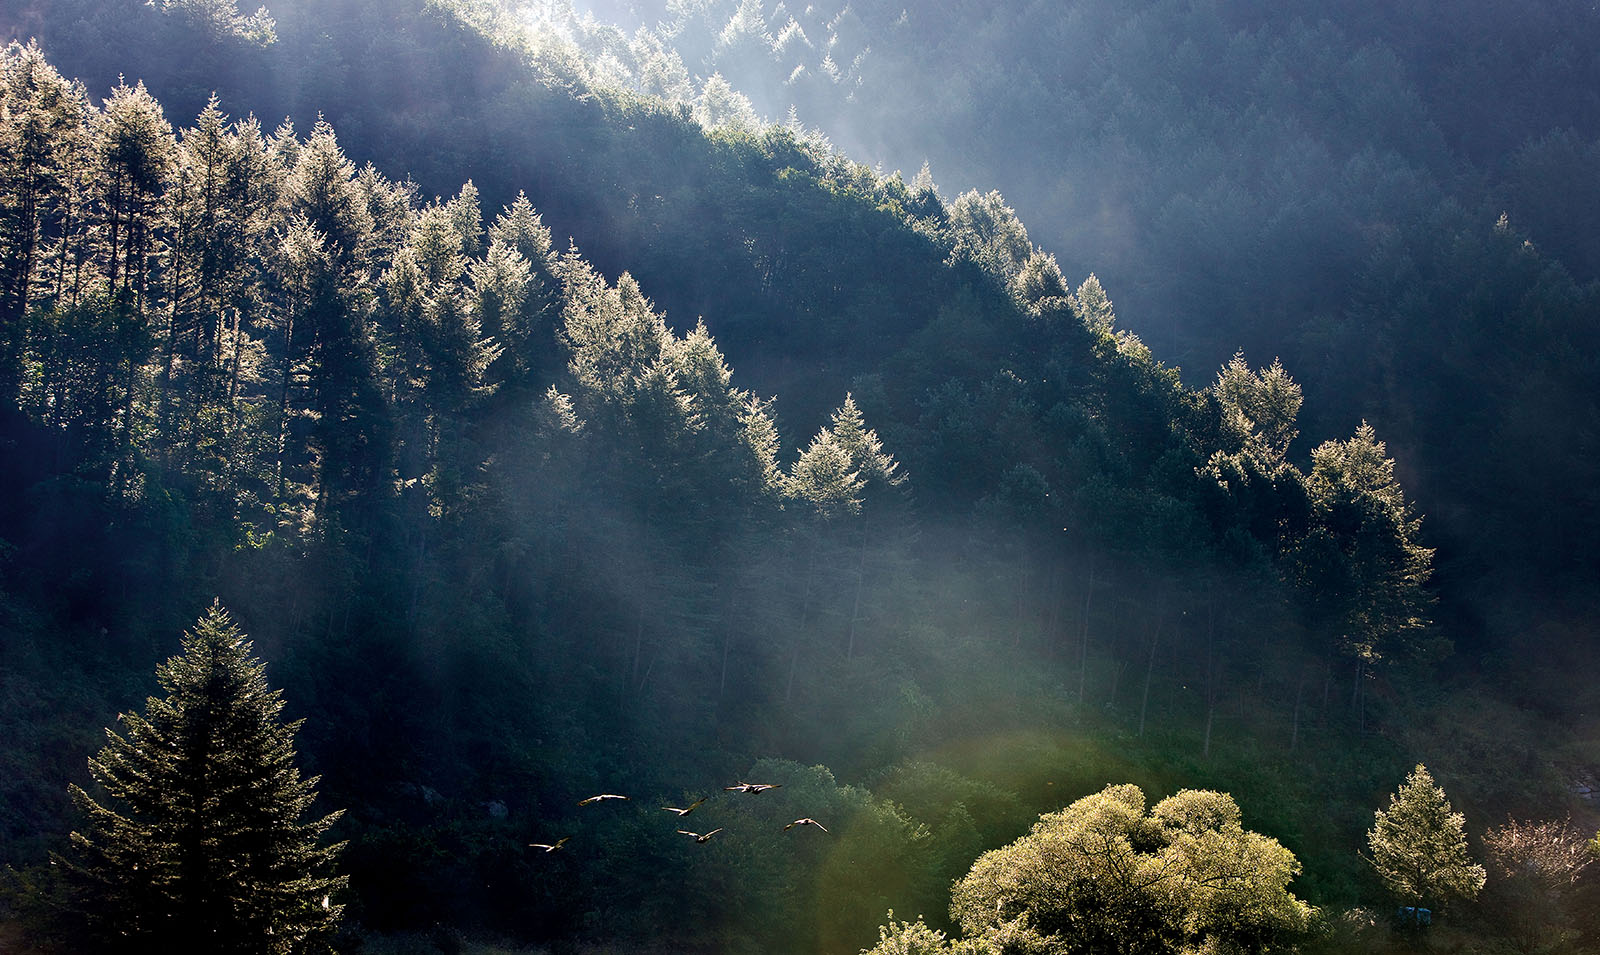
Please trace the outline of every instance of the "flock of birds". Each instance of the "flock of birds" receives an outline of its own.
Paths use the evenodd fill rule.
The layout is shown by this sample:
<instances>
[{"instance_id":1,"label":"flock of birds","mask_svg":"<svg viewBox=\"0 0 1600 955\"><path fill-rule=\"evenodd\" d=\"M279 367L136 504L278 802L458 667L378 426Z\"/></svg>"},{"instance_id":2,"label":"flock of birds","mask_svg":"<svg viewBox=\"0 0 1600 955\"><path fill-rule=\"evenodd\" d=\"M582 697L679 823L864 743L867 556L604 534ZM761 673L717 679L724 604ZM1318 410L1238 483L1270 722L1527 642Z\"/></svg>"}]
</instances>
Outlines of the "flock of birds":
<instances>
[{"instance_id":1,"label":"flock of birds","mask_svg":"<svg viewBox=\"0 0 1600 955\"><path fill-rule=\"evenodd\" d=\"M724 791L751 794L759 794L783 786L778 783L750 783L741 781L735 785L723 787ZM661 810L673 813L680 818L687 816L709 800L709 796L700 798L685 807L662 806ZM610 793L602 793L581 799L576 804L580 807L611 800L630 800L629 796ZM724 829L720 827L701 834L684 828L676 829L678 833L691 838L698 844L705 844ZM827 834L828 829L812 817L801 817L785 825L782 831L787 831L796 827L812 826ZM570 840L571 836L565 836L550 844L540 843L529 844L530 848L540 849L548 853L560 849Z\"/></svg>"}]
</instances>

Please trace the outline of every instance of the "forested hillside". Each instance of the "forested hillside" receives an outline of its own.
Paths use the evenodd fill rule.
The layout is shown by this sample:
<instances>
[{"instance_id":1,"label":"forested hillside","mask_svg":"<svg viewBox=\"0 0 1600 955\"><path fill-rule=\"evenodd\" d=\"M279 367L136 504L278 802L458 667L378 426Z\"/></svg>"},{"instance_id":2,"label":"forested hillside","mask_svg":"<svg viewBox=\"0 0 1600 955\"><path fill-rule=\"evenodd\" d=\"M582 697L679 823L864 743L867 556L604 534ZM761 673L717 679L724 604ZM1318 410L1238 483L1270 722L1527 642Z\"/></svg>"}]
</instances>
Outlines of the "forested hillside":
<instances>
[{"instance_id":1,"label":"forested hillside","mask_svg":"<svg viewBox=\"0 0 1600 955\"><path fill-rule=\"evenodd\" d=\"M1594 607L1593 501L1580 488L1593 485L1596 378L1584 356L1595 347L1597 251L1592 224L1600 210L1592 172L1600 150L1600 58L1578 39L1600 31L1591 3L1410 3L1402 9L1363 3L1072 2L910 6L865 0L797 5L740 0L582 5L514 4L579 47L607 80L684 101L713 96L719 83L748 94L743 114L818 127L859 161L912 171L928 160L939 182L984 193L997 188L1069 274L1098 273L1158 356L1199 387L1239 348L1261 363L1278 356L1306 389L1308 434L1340 432L1366 418L1385 434L1443 549L1445 619L1476 651L1541 656L1571 642Z\"/></svg>"},{"instance_id":2,"label":"forested hillside","mask_svg":"<svg viewBox=\"0 0 1600 955\"><path fill-rule=\"evenodd\" d=\"M804 125L762 125L727 84L691 88L680 56L658 43L658 90L576 39L540 34L489 4L290 1L245 17L230 2L33 1L1 16L0 109L0 501L0 804L7 928L37 946L84 946L46 851L65 851L87 758L155 686L150 675L215 598L247 629L298 730L298 752L342 848L342 949L467 944L850 952L891 941L890 908L982 945L1029 928L973 915L980 854L1095 812L1125 820L1133 848L1203 873L1227 844L1274 872L1272 915L1126 924L1156 945L1215 944L1248 923L1264 951L1298 943L1339 952L1387 944L1385 878L1358 855L1381 801L1418 761L1433 765L1508 873L1528 852L1515 825L1594 816L1571 788L1596 766L1573 700L1556 718L1523 709L1517 687L1550 673L1504 659L1483 679L1479 656L1527 645L1496 629L1453 658L1463 608L1435 590L1433 535L1379 426L1316 409L1294 366L1231 350L1187 380L1159 357L1166 302L1132 316L1085 246L1065 272L997 192L942 195L933 180L864 167ZM1413 417L1391 423L1444 448L1412 471L1447 510L1517 496L1468 553L1519 562L1514 530L1536 546L1585 532L1582 442L1552 450L1545 435L1586 419L1546 413L1552 401L1593 402L1578 360L1597 296L1511 226L1438 216L1432 229L1391 233L1362 293L1374 331L1454 321L1425 368L1406 342L1351 352L1357 313L1326 314L1324 386L1366 360ZM1579 885L1494 894L1449 910L1462 937L1592 943ZM1500 449L1489 463L1426 428L1448 409ZM1453 454L1473 461L1452 497L1426 478Z\"/></svg>"}]
</instances>

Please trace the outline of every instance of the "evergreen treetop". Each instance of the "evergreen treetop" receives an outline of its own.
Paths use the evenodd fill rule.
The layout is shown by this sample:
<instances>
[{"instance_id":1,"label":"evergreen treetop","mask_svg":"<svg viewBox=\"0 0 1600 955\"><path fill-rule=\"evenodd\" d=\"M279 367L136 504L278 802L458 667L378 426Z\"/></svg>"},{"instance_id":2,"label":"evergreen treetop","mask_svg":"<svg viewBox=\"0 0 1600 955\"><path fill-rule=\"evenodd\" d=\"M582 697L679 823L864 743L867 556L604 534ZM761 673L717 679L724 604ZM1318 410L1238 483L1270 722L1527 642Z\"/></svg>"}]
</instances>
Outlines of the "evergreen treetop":
<instances>
[{"instance_id":1,"label":"evergreen treetop","mask_svg":"<svg viewBox=\"0 0 1600 955\"><path fill-rule=\"evenodd\" d=\"M1471 861L1464 829L1464 815L1453 811L1442 787L1438 786L1424 765L1419 764L1391 799L1388 810L1376 810L1374 827L1367 833L1372 863L1390 891L1412 905L1437 905L1449 897L1474 898L1487 881L1484 868Z\"/></svg>"},{"instance_id":2,"label":"evergreen treetop","mask_svg":"<svg viewBox=\"0 0 1600 955\"><path fill-rule=\"evenodd\" d=\"M267 685L264 664L250 655L252 645L217 602L182 639L184 652L158 667L156 675L167 696L148 700L143 714L122 713L123 734L107 729L107 745L88 762L91 775L105 795L98 797L73 784L68 789L88 824L71 834L75 858L64 860L79 889L75 901L92 935L119 951L300 952L333 929L344 908L333 901L347 881L330 870L343 844L318 845L340 812L307 823L301 819L315 799L317 777L303 778L294 764L293 738L301 722L281 723L282 695Z\"/></svg>"}]
</instances>

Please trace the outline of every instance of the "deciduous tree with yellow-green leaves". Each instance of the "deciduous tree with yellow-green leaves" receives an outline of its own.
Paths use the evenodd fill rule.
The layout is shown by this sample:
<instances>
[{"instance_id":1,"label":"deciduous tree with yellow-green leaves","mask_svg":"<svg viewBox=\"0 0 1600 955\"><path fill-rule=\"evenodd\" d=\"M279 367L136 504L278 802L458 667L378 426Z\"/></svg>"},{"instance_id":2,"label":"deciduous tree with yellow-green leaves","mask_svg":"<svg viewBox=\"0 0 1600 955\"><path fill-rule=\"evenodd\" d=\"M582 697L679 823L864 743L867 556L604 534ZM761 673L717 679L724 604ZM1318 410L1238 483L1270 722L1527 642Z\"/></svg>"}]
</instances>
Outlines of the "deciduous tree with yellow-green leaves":
<instances>
[{"instance_id":1,"label":"deciduous tree with yellow-green leaves","mask_svg":"<svg viewBox=\"0 0 1600 955\"><path fill-rule=\"evenodd\" d=\"M1239 808L1229 794L1186 789L1147 810L1145 795L1135 784L1111 785L1039 820L1028 835L1007 846L984 854L952 891L951 913L964 935L948 950L961 952L1154 953L1286 950L1306 929L1314 909L1291 894L1287 885L1301 870L1293 854L1273 838L1243 829ZM919 924L888 926L874 952L927 952L940 941Z\"/></svg>"}]
</instances>

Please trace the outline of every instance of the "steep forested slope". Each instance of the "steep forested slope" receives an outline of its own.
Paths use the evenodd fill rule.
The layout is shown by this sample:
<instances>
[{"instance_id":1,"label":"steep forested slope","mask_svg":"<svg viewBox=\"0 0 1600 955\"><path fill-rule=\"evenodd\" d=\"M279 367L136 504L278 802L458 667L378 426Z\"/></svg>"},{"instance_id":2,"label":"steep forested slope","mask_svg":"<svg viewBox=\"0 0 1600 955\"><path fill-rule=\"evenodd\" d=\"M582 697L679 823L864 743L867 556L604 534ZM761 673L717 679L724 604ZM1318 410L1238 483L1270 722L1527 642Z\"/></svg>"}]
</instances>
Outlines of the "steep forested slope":
<instances>
[{"instance_id":1,"label":"steep forested slope","mask_svg":"<svg viewBox=\"0 0 1600 955\"><path fill-rule=\"evenodd\" d=\"M704 131L693 112L590 86L588 67L549 51L497 48L447 8L366 3L273 5L275 43L262 47L261 25L191 17L206 4L60 4L23 11L46 47L6 52L5 429L4 604L8 841L24 865L67 826L65 790L102 725L146 688L151 664L215 594L247 625L305 726L303 752L345 818L354 923L366 929L491 929L527 940L660 938L702 947L860 948L889 907L939 912L948 883L1028 820L1116 777L1167 790L1204 783L1234 790L1255 821L1303 856L1311 898L1342 903L1370 890L1352 853L1371 806L1420 748L1466 779L1481 810L1547 811L1567 754L1513 765L1427 739L1426 668L1447 643L1430 624L1429 550L1379 435L1366 426L1294 463L1301 390L1283 369L1232 361L1206 390L1190 390L1120 323L1099 280L1068 281L996 195L955 197L850 163L792 128ZM743 778L783 780L786 800L727 808L748 840L661 843L658 809ZM838 849L773 842L787 808L834 816ZM608 816L573 809L577 797L626 786L640 805ZM525 850L560 833L586 848L546 859Z\"/></svg>"},{"instance_id":2,"label":"steep forested slope","mask_svg":"<svg viewBox=\"0 0 1600 955\"><path fill-rule=\"evenodd\" d=\"M1580 629L1592 601L1594 509L1579 490L1593 483L1595 375L1584 355L1596 329L1593 161L1600 146L1600 57L1575 39L1600 29L1593 6L1577 2L1421 4L1379 9L1370 4L1018 3L922 8L867 2L805 5L703 0L695 3L598 5L600 20L582 20L560 5L523 6L584 49L607 78L666 96L710 98L723 77L752 98L755 113L817 125L858 159L911 170L927 159L942 182L1001 190L1071 275L1096 271L1161 359L1200 385L1239 347L1258 362L1278 355L1307 388L1309 432L1342 431L1366 417L1388 437L1412 487L1436 521L1450 625L1484 651L1542 655L1572 642L1525 639L1528 616L1566 634ZM1535 492L1519 485L1561 475Z\"/></svg>"}]
</instances>

